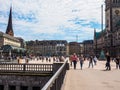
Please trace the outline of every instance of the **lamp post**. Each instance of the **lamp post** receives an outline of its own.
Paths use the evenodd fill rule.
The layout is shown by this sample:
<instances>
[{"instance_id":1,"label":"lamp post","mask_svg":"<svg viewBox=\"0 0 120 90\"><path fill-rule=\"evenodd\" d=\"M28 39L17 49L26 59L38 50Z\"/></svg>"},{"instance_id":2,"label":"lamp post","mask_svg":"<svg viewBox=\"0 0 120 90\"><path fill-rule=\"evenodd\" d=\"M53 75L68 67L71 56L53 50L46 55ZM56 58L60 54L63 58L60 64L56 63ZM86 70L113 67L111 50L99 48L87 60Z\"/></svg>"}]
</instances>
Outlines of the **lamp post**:
<instances>
[{"instance_id":1,"label":"lamp post","mask_svg":"<svg viewBox=\"0 0 120 90\"><path fill-rule=\"evenodd\" d=\"M102 38L101 36L102 40L101 43L103 43L103 4L101 6L101 30ZM101 52L105 52L103 50L103 44L102 44L101 48Z\"/></svg>"},{"instance_id":2,"label":"lamp post","mask_svg":"<svg viewBox=\"0 0 120 90\"><path fill-rule=\"evenodd\" d=\"M95 56L97 56L97 40L96 29L94 27L94 36L95 44L95 48L94 53L95 51Z\"/></svg>"},{"instance_id":3,"label":"lamp post","mask_svg":"<svg viewBox=\"0 0 120 90\"><path fill-rule=\"evenodd\" d=\"M103 28L103 3L101 6L101 48L100 46L101 51L100 54L99 59L104 60L105 59L104 50L104 37L103 33L104 35Z\"/></svg>"},{"instance_id":4,"label":"lamp post","mask_svg":"<svg viewBox=\"0 0 120 90\"><path fill-rule=\"evenodd\" d=\"M112 0L110 0L110 6L109 4L110 12L110 55L113 56L113 52L112 54L113 50L113 35L112 37L113 28L112 23L113 25L112 20Z\"/></svg>"},{"instance_id":5,"label":"lamp post","mask_svg":"<svg viewBox=\"0 0 120 90\"><path fill-rule=\"evenodd\" d=\"M0 50L1 56L0 58L2 59L2 54L3 50Z\"/></svg>"},{"instance_id":6,"label":"lamp post","mask_svg":"<svg viewBox=\"0 0 120 90\"><path fill-rule=\"evenodd\" d=\"M103 34L103 3L101 6L101 28Z\"/></svg>"},{"instance_id":7,"label":"lamp post","mask_svg":"<svg viewBox=\"0 0 120 90\"><path fill-rule=\"evenodd\" d=\"M9 57L11 61L11 48L9 51Z\"/></svg>"}]
</instances>

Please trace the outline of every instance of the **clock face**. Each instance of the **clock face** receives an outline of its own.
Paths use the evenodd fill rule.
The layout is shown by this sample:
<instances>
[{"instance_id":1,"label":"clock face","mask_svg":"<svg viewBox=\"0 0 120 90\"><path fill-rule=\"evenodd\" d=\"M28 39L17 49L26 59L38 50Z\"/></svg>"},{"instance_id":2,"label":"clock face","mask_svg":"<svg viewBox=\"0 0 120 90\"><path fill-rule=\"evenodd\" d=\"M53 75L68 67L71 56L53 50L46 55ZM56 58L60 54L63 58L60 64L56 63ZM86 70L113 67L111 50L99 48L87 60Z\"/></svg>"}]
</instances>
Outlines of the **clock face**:
<instances>
[{"instance_id":1,"label":"clock face","mask_svg":"<svg viewBox=\"0 0 120 90\"><path fill-rule=\"evenodd\" d=\"M12 31L9 31L9 35L13 36L13 35Z\"/></svg>"},{"instance_id":2,"label":"clock face","mask_svg":"<svg viewBox=\"0 0 120 90\"><path fill-rule=\"evenodd\" d=\"M115 14L118 15L120 12L119 10L115 10Z\"/></svg>"}]
</instances>

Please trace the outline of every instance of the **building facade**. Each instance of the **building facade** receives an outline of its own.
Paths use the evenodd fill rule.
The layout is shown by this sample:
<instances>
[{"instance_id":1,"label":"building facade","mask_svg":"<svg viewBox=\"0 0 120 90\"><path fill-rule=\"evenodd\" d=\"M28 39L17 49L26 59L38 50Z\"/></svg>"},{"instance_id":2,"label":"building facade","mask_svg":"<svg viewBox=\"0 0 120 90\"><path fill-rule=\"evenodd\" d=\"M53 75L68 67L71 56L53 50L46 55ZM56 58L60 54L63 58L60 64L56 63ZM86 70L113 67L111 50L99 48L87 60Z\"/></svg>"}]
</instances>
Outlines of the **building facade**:
<instances>
[{"instance_id":1,"label":"building facade","mask_svg":"<svg viewBox=\"0 0 120 90\"><path fill-rule=\"evenodd\" d=\"M76 42L69 42L69 55L73 55L71 54L76 53L78 55L82 54L81 53L81 50L80 43Z\"/></svg>"},{"instance_id":2,"label":"building facade","mask_svg":"<svg viewBox=\"0 0 120 90\"><path fill-rule=\"evenodd\" d=\"M93 40L86 40L84 41L83 42L83 50L84 56L89 57L90 55L94 55L94 49Z\"/></svg>"},{"instance_id":3,"label":"building facade","mask_svg":"<svg viewBox=\"0 0 120 90\"><path fill-rule=\"evenodd\" d=\"M68 51L68 45L66 40L45 40L41 41L35 40L37 41L27 41L26 43L26 47L29 54L39 55L48 56L54 56L55 55L56 56L67 55L68 53L67 49Z\"/></svg>"},{"instance_id":4,"label":"building facade","mask_svg":"<svg viewBox=\"0 0 120 90\"><path fill-rule=\"evenodd\" d=\"M6 34L2 32L0 32L0 43L1 41L0 46L1 47L4 45L10 45L16 47L20 47L21 46L20 41L16 38L7 34Z\"/></svg>"},{"instance_id":5,"label":"building facade","mask_svg":"<svg viewBox=\"0 0 120 90\"><path fill-rule=\"evenodd\" d=\"M120 40L119 36L120 32L120 0L106 0L105 4L106 4L105 14L106 18L105 20L106 22L106 27L107 35L106 36L108 37L105 38L107 42L107 45L109 50L108 50L112 57L113 55L113 57L119 55L120 51Z\"/></svg>"},{"instance_id":6,"label":"building facade","mask_svg":"<svg viewBox=\"0 0 120 90\"><path fill-rule=\"evenodd\" d=\"M94 35L95 38L94 39L94 49L100 53L101 50L104 50L105 54L107 52L109 52L112 57L116 57L116 56L120 55L120 0L105 0L105 6L106 4L105 11L105 30L100 32L99 34L99 38L98 39L97 34L98 33L97 31Z\"/></svg>"}]
</instances>

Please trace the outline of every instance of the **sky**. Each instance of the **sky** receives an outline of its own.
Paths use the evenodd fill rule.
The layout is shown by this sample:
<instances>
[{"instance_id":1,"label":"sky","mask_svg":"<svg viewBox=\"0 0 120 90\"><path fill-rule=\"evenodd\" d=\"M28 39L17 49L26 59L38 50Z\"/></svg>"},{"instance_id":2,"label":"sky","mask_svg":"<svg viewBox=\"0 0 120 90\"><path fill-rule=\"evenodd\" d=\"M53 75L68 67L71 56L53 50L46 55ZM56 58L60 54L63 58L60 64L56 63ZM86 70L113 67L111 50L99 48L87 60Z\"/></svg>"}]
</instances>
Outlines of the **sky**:
<instances>
[{"instance_id":1,"label":"sky","mask_svg":"<svg viewBox=\"0 0 120 90\"><path fill-rule=\"evenodd\" d=\"M66 40L69 42L75 42L73 41L81 42L85 40L88 40L93 39L94 29L95 27L96 31L101 31L101 5L105 5L104 2L104 0L0 0L0 31L4 32L5 33L7 27L9 12L10 12L10 8L12 5L12 19L14 34L15 37L22 37L25 41L36 40Z\"/></svg>"}]
</instances>

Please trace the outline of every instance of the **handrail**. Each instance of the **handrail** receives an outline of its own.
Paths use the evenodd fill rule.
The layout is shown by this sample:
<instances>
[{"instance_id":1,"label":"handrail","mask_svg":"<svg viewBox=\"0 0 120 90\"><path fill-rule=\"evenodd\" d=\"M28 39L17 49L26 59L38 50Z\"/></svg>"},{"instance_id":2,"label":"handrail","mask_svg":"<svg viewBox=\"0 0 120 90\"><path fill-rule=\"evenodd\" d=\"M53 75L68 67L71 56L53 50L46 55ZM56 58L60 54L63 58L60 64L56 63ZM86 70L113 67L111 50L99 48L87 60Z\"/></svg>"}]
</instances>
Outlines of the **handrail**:
<instances>
[{"instance_id":1,"label":"handrail","mask_svg":"<svg viewBox=\"0 0 120 90\"><path fill-rule=\"evenodd\" d=\"M63 64L53 76L52 78L51 76L51 78L44 86L41 90L48 90L48 88L50 88L53 83L54 83L56 79L62 71L66 64L68 60L65 60L64 64Z\"/></svg>"},{"instance_id":2,"label":"handrail","mask_svg":"<svg viewBox=\"0 0 120 90\"><path fill-rule=\"evenodd\" d=\"M15 64L11 63L0 63L0 72L17 72L15 71L20 72L50 72L54 71L52 70L53 66L53 64L19 64L13 63Z\"/></svg>"}]
</instances>

